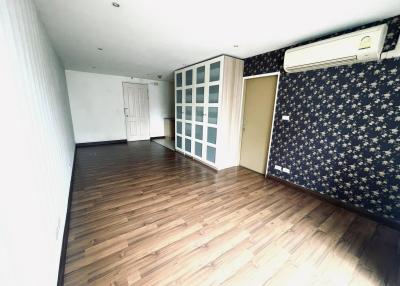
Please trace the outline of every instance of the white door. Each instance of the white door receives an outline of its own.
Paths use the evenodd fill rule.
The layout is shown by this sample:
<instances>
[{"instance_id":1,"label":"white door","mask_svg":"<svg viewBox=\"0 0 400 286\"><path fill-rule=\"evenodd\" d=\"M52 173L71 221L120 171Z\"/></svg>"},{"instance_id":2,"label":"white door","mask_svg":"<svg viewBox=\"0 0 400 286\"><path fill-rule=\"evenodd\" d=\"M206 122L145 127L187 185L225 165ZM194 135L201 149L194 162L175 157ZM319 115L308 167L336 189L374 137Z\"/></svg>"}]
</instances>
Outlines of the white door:
<instances>
[{"instance_id":1,"label":"white door","mask_svg":"<svg viewBox=\"0 0 400 286\"><path fill-rule=\"evenodd\" d=\"M148 90L147 85L141 84L123 83L124 109L126 125L127 141L146 140L150 139L149 116L149 105Z\"/></svg>"}]
</instances>

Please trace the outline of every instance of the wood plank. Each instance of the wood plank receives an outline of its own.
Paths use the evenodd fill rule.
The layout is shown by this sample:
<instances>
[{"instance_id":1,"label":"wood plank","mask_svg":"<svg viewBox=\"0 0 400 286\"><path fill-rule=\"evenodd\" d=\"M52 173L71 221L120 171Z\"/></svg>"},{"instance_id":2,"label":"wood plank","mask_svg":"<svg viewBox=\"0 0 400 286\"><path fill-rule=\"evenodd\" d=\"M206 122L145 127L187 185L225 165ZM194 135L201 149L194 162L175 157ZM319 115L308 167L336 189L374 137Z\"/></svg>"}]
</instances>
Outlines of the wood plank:
<instances>
[{"instance_id":1,"label":"wood plank","mask_svg":"<svg viewBox=\"0 0 400 286\"><path fill-rule=\"evenodd\" d=\"M127 144L78 148L73 191L72 209L66 262L64 285L281 285L400 285L400 232L323 201L306 193L296 190L244 168L236 167L217 172L157 144L145 142L136 142Z\"/></svg>"}]
</instances>

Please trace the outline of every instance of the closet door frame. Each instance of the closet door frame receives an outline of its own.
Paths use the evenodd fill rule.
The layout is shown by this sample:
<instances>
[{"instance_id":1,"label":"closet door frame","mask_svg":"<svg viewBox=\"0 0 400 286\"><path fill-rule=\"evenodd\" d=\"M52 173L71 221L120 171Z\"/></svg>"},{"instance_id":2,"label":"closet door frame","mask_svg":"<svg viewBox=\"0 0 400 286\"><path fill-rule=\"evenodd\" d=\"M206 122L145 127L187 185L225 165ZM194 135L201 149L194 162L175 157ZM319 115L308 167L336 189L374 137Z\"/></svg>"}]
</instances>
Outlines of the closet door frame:
<instances>
[{"instance_id":1,"label":"closet door frame","mask_svg":"<svg viewBox=\"0 0 400 286\"><path fill-rule=\"evenodd\" d=\"M194 120L193 129L194 133L193 140L194 148L193 157L198 160L203 162L205 157L205 153L204 142L205 137L204 133L205 131L206 109L206 104L207 94L206 96L207 88L207 76L208 72L207 69L207 65L206 61L201 63L197 64L193 67L195 74L194 79L195 77L194 98ZM204 66L204 79L203 83L197 83L197 69ZM203 88L203 103L197 103L197 88ZM197 121L197 110L198 106L203 108L202 120L201 122ZM202 129L202 139L196 139L196 127L201 125ZM201 156L196 155L196 143L201 144Z\"/></svg>"},{"instance_id":2,"label":"closet door frame","mask_svg":"<svg viewBox=\"0 0 400 286\"><path fill-rule=\"evenodd\" d=\"M221 133L221 110L223 105L222 98L223 98L222 94L223 90L222 85L223 81L224 55L207 61L206 67L207 91L205 92L207 95L205 101L205 114L206 114L204 122L204 142L203 151L204 153L203 162L208 165L218 169L220 155L219 157L220 150L219 149ZM215 63L220 62L219 81L210 81L210 74L211 64ZM211 86L215 86L218 85L218 103L209 103L209 90ZM209 123L209 107L216 107L218 111L217 120L217 124ZM208 143L208 127L216 128L216 143ZM215 156L215 162L207 161L207 146L214 148L216 153Z\"/></svg>"},{"instance_id":3,"label":"closet door frame","mask_svg":"<svg viewBox=\"0 0 400 286\"><path fill-rule=\"evenodd\" d=\"M215 169L218 169L218 163L220 159L218 148L219 149L221 133L221 117L223 105L222 99L223 85L224 56L221 56L175 71L175 127L175 136L176 140L175 144L176 150L197 160ZM211 64L215 63L220 62L219 81L210 81L210 70ZM216 85L219 87L218 94L218 103L209 103L209 88ZM208 107L216 107L218 111L217 120L217 124L208 123L209 117ZM217 134L215 143L208 143L208 127L216 128ZM197 85L197 68L205 66L204 82ZM215 148L216 153L215 158L215 162L207 161L207 146ZM198 87L204 87L204 98L203 103L196 103ZM203 107L203 122L196 122L196 107ZM186 71L192 70L192 86L186 86ZM203 134L202 140L196 139L196 125L202 126L203 130ZM186 88L192 88L192 103L186 103ZM195 153L196 142L202 144L202 156L197 156ZM186 107L192 107L192 121L186 120ZM187 137L185 133L186 123L191 123L191 137ZM178 105L176 98L178 89L182 91L182 103ZM176 112L178 106L182 106L182 120L178 120ZM177 88L177 74L182 73L182 86ZM177 134L177 121L182 122L182 134ZM191 139L191 152L186 151L186 139ZM182 137L182 148L177 148L177 136Z\"/></svg>"},{"instance_id":4,"label":"closet door frame","mask_svg":"<svg viewBox=\"0 0 400 286\"><path fill-rule=\"evenodd\" d=\"M175 149L183 153L185 149L184 148L184 140L185 142L184 133L184 129L185 125L184 121L184 94L183 90L184 86L183 77L183 72L181 71L176 71L174 75L175 79L175 95L174 93L175 99ZM177 87L177 76L180 72L182 75L182 83L181 87ZM182 108L182 115L181 113L182 118L178 120L177 114L177 110L178 106ZM178 91L181 91L181 103L177 103L177 97ZM178 123L179 121L182 125L181 132L181 134L178 134L177 129L178 131ZM181 139L181 148L178 147L178 135Z\"/></svg>"},{"instance_id":5,"label":"closet door frame","mask_svg":"<svg viewBox=\"0 0 400 286\"><path fill-rule=\"evenodd\" d=\"M185 155L193 156L194 138L193 129L193 124L194 120L193 116L194 112L193 113L194 108L193 99L194 92L193 89L195 85L193 80L194 76L193 65L182 70L183 78L183 82L182 86L183 90L183 107L184 105L183 112L184 123L183 128L183 139L184 143L183 147L183 151ZM192 84L190 85L186 85L186 72L190 70L192 70ZM186 93L188 89L192 89L192 93L191 98L192 98L191 103L187 103L186 98ZM186 136L186 124L191 124L191 136ZM187 114L186 109L187 107L191 107L191 120L187 120L186 118ZM190 140L190 151L185 150L187 147L186 140Z\"/></svg>"}]
</instances>

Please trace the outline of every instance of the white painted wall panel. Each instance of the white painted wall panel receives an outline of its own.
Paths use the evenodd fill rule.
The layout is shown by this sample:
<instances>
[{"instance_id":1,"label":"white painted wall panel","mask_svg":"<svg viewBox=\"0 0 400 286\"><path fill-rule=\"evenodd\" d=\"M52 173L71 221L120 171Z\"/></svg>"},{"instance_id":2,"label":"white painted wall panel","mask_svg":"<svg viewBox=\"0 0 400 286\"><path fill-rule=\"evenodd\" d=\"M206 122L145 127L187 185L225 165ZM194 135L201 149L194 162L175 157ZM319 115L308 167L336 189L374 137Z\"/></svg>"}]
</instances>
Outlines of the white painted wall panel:
<instances>
[{"instance_id":1,"label":"white painted wall panel","mask_svg":"<svg viewBox=\"0 0 400 286\"><path fill-rule=\"evenodd\" d=\"M0 0L0 93L1 97L0 112L1 136L0 144L1 172L0 225L0 285L56 285L64 224L66 215L68 196L74 152L74 138L64 71L63 67L53 49L41 22L38 18L34 4L29 0Z\"/></svg>"},{"instance_id":2,"label":"white painted wall panel","mask_svg":"<svg viewBox=\"0 0 400 286\"><path fill-rule=\"evenodd\" d=\"M172 83L164 81L157 81L127 77L83 72L78 71L66 70L66 76L73 123L76 142L79 143L104 141L126 139L125 119L123 109L123 92L122 83L126 82L148 84L149 103L150 113L150 137L164 136L164 117L168 117L174 114L173 108L174 104L173 89Z\"/></svg>"}]
</instances>

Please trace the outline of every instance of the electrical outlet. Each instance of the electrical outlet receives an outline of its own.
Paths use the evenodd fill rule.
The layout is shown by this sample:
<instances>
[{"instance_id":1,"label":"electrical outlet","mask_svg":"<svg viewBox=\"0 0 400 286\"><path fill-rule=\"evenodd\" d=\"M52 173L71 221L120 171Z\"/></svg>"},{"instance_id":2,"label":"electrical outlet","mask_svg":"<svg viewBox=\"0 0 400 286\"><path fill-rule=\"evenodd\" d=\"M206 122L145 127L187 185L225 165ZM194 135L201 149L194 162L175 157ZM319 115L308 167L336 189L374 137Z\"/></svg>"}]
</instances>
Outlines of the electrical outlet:
<instances>
[{"instance_id":1,"label":"electrical outlet","mask_svg":"<svg viewBox=\"0 0 400 286\"><path fill-rule=\"evenodd\" d=\"M282 171L286 173L290 174L290 169L286 168L282 168Z\"/></svg>"},{"instance_id":2,"label":"electrical outlet","mask_svg":"<svg viewBox=\"0 0 400 286\"><path fill-rule=\"evenodd\" d=\"M275 165L274 169L281 171L282 171L282 167L278 165Z\"/></svg>"},{"instance_id":3,"label":"electrical outlet","mask_svg":"<svg viewBox=\"0 0 400 286\"><path fill-rule=\"evenodd\" d=\"M289 121L290 117L287 115L283 115L282 118L282 120Z\"/></svg>"}]
</instances>

